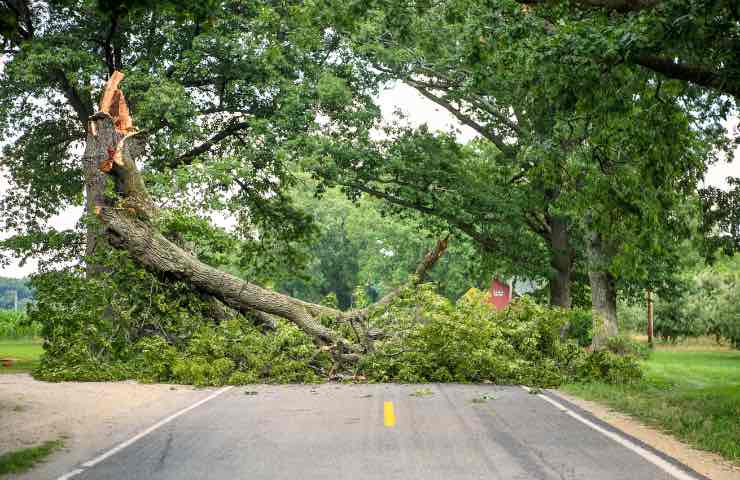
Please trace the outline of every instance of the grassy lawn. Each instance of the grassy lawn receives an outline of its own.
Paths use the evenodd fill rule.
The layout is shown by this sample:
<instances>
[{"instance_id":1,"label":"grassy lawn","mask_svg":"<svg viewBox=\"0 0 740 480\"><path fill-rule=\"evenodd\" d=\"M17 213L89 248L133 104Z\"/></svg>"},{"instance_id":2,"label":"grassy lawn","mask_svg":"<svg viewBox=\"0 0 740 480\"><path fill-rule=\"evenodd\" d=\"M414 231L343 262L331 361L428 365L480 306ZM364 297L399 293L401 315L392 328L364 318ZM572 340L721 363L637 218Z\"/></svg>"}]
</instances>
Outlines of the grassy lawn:
<instances>
[{"instance_id":1,"label":"grassy lawn","mask_svg":"<svg viewBox=\"0 0 740 480\"><path fill-rule=\"evenodd\" d=\"M40 445L34 447L21 449L10 452L0 455L0 475L23 472L29 469L49 455L63 446L63 440L56 440L54 441L47 441Z\"/></svg>"},{"instance_id":2,"label":"grassy lawn","mask_svg":"<svg viewBox=\"0 0 740 480\"><path fill-rule=\"evenodd\" d=\"M566 385L561 388L566 392L585 399L596 401L638 418L646 423L657 427L698 448L717 453L740 466L740 351L714 348L708 349L679 347L662 347L653 352L649 360L642 362L646 380L634 385L576 384Z\"/></svg>"},{"instance_id":3,"label":"grassy lawn","mask_svg":"<svg viewBox=\"0 0 740 480\"><path fill-rule=\"evenodd\" d=\"M0 359L5 358L12 358L17 360L12 367L5 367L0 364L0 374L5 373L18 373L29 372L38 365L40 357L43 351L41 342L33 339L21 339L17 340L0 340Z\"/></svg>"}]
</instances>

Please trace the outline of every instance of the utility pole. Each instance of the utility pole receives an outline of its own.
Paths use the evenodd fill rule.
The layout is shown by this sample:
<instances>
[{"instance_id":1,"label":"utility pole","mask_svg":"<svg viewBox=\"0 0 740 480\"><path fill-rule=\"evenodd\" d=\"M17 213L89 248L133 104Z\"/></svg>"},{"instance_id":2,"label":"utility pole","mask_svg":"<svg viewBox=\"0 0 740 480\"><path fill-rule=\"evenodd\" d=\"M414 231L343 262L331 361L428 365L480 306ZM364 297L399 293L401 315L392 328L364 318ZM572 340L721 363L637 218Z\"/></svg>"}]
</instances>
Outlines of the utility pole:
<instances>
[{"instance_id":1,"label":"utility pole","mask_svg":"<svg viewBox=\"0 0 740 480\"><path fill-rule=\"evenodd\" d=\"M647 292L647 326L648 344L650 348L654 348L653 337L653 305L652 290L648 289Z\"/></svg>"}]
</instances>

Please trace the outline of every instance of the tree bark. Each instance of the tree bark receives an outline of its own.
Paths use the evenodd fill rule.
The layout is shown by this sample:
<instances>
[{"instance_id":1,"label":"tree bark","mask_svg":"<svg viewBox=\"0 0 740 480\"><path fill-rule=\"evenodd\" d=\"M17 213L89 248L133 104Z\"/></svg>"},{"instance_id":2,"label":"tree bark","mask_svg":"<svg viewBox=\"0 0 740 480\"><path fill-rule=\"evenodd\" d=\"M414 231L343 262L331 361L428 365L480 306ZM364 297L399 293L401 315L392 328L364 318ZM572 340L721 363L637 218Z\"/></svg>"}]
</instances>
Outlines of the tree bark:
<instances>
[{"instance_id":1,"label":"tree bark","mask_svg":"<svg viewBox=\"0 0 740 480\"><path fill-rule=\"evenodd\" d=\"M589 270L589 276L592 298L593 328L592 349L602 349L609 338L618 335L617 310L617 299L616 280L608 269L608 262L611 258L611 252L599 233L591 233L589 240L588 249L590 265Z\"/></svg>"},{"instance_id":2,"label":"tree bark","mask_svg":"<svg viewBox=\"0 0 740 480\"><path fill-rule=\"evenodd\" d=\"M548 218L548 222L550 229L548 233L548 239L552 253L551 264L553 271L549 279L550 299L550 305L567 309L570 309L572 304L571 293L571 277L573 266L573 250L570 245L569 239L568 224L566 219L557 216Z\"/></svg>"},{"instance_id":3,"label":"tree bark","mask_svg":"<svg viewBox=\"0 0 740 480\"><path fill-rule=\"evenodd\" d=\"M107 175L100 169L100 165L107 161L110 156L108 146L118 144L123 135L112 128L96 131L97 126L95 122L90 122L87 127L94 130L88 131L88 135L96 138L95 142L87 141L82 163L85 180L85 191L86 201L85 205L86 223L86 271L89 276L93 276L101 272L103 267L92 260L95 253L101 254L104 248L109 248L105 236L104 228L100 224L97 218L97 209L106 203L105 195L107 183Z\"/></svg>"}]
</instances>

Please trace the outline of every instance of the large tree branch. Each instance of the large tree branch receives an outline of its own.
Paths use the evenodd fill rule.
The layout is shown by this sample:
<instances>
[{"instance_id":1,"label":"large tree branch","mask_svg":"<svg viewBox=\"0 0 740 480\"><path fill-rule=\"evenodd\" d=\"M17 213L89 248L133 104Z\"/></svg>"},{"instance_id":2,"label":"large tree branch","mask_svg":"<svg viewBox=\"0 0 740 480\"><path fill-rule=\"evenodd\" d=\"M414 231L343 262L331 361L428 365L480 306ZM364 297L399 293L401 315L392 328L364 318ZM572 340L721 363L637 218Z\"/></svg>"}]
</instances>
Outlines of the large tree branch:
<instances>
[{"instance_id":1,"label":"large tree branch","mask_svg":"<svg viewBox=\"0 0 740 480\"><path fill-rule=\"evenodd\" d=\"M639 65L671 78L686 81L702 86L730 94L740 99L740 82L726 82L720 74L710 66L683 63L670 58L662 57L654 55L644 55L636 57L635 62Z\"/></svg>"},{"instance_id":2,"label":"large tree branch","mask_svg":"<svg viewBox=\"0 0 740 480\"><path fill-rule=\"evenodd\" d=\"M183 165L190 165L196 157L207 152L217 144L223 140L249 128L250 122L235 122L228 125L204 142L181 155L170 160L167 165L173 168Z\"/></svg>"},{"instance_id":3,"label":"large tree branch","mask_svg":"<svg viewBox=\"0 0 740 480\"><path fill-rule=\"evenodd\" d=\"M482 125L464 113L442 97L436 95L432 93L427 89L421 86L413 84L414 81L406 80L406 83L415 88L420 94L449 111L454 116L463 124L471 128L493 143L503 153L508 156L512 156L516 155L516 148L505 143L503 138L493 132L491 128Z\"/></svg>"}]
</instances>

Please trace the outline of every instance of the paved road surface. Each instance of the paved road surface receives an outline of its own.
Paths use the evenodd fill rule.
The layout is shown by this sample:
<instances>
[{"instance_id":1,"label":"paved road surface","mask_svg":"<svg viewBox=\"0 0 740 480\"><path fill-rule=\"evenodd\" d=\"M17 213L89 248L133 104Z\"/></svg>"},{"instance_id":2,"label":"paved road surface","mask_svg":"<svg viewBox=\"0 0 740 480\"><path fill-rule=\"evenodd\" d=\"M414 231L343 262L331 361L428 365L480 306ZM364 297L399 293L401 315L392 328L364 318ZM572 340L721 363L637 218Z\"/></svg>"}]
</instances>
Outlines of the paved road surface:
<instances>
[{"instance_id":1,"label":"paved road surface","mask_svg":"<svg viewBox=\"0 0 740 480\"><path fill-rule=\"evenodd\" d=\"M422 386L390 385L327 385L311 386L268 386L234 388L165 424L102 461L75 474L74 480L139 479L183 480L190 479L288 479L293 480L370 479L389 480L402 479L445 480L470 479L580 479L627 480L676 478L606 435L586 425L541 398L518 387L500 387L484 385L430 385L431 395L413 396Z\"/></svg>"}]
</instances>

